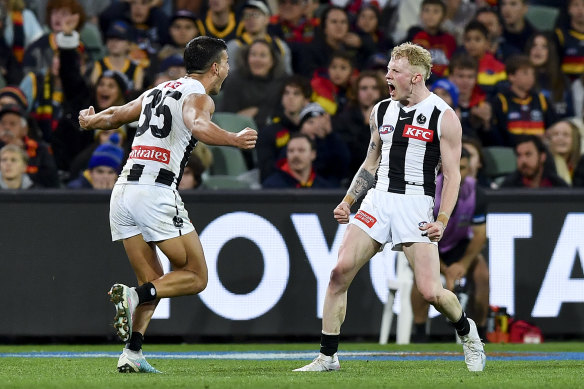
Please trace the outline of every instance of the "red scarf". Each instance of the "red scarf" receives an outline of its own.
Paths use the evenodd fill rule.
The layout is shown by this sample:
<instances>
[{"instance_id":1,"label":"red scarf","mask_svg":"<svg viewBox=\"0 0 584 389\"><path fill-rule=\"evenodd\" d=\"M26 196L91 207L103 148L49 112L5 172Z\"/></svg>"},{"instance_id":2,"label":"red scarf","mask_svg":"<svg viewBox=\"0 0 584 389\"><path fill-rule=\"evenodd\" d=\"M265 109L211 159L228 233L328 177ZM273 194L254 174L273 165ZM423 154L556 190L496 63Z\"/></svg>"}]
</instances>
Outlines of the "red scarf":
<instances>
[{"instance_id":1,"label":"red scarf","mask_svg":"<svg viewBox=\"0 0 584 389\"><path fill-rule=\"evenodd\" d=\"M11 13L11 17L13 25L13 32L14 34L12 48L13 54L16 59L21 65L23 61L25 41L23 15L21 11L14 11Z\"/></svg>"}]
</instances>

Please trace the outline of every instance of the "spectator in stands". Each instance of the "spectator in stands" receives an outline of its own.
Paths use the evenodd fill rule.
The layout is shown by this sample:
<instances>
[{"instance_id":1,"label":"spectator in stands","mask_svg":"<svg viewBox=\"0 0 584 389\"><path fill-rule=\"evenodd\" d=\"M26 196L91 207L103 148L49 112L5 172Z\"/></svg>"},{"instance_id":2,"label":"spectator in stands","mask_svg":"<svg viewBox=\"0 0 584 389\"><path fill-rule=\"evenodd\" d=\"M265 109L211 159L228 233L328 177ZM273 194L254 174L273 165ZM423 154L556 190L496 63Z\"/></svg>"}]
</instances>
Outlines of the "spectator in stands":
<instances>
[{"instance_id":1,"label":"spectator in stands","mask_svg":"<svg viewBox=\"0 0 584 389\"><path fill-rule=\"evenodd\" d=\"M506 79L505 68L504 64L496 60L492 53L489 52L490 43L487 29L484 25L477 21L471 21L465 29L464 38L464 47L467 53L477 60L478 64L478 68L477 85L488 95L494 95L500 87L500 83Z\"/></svg>"},{"instance_id":2,"label":"spectator in stands","mask_svg":"<svg viewBox=\"0 0 584 389\"><path fill-rule=\"evenodd\" d=\"M444 76L448 67L449 61L453 54L457 45L455 36L442 30L442 24L446 15L446 4L441 0L423 0L421 6L420 19L421 17L421 25L412 27L408 32L406 40L419 45L429 50L432 56L432 74L439 77Z\"/></svg>"},{"instance_id":3,"label":"spectator in stands","mask_svg":"<svg viewBox=\"0 0 584 389\"><path fill-rule=\"evenodd\" d=\"M47 3L47 18L46 23L50 30L28 46L24 52L23 65L23 72L25 76L29 73L43 74L47 74L50 69L54 69L57 65L58 55L55 55L57 47L56 43L56 34L62 31L64 23L73 15L78 15L77 23L74 29L79 33L85 22L85 13L83 8L77 0L49 0ZM77 48L81 54L85 51L84 46L79 39L79 44Z\"/></svg>"},{"instance_id":4,"label":"spectator in stands","mask_svg":"<svg viewBox=\"0 0 584 389\"><path fill-rule=\"evenodd\" d=\"M35 183L44 187L59 187L59 179L55 162L50 146L42 141L35 140L28 136L28 125L25 112L17 105L9 105L3 107L0 111L0 146L11 144L19 146L26 152L29 157L28 164L26 172Z\"/></svg>"},{"instance_id":5,"label":"spectator in stands","mask_svg":"<svg viewBox=\"0 0 584 389\"><path fill-rule=\"evenodd\" d=\"M349 103L347 107L344 111L333 117L333 127L343 141L349 148L351 158L348 173L348 177L354 177L361 165L367 152L371 135L370 120L370 115L374 105L378 102L388 97L388 89L387 84L384 78L380 78L376 72L372 71L364 71L352 82L352 86L348 93L349 99Z\"/></svg>"},{"instance_id":6,"label":"spectator in stands","mask_svg":"<svg viewBox=\"0 0 584 389\"><path fill-rule=\"evenodd\" d=\"M153 87L159 85L160 83L178 79L186 75L186 69L183 56L178 54L174 54L165 58L160 64L159 67L158 72L155 76L153 81L151 85Z\"/></svg>"},{"instance_id":7,"label":"spectator in stands","mask_svg":"<svg viewBox=\"0 0 584 389\"><path fill-rule=\"evenodd\" d=\"M557 187L567 187L570 186L551 169L546 168L545 164L547 156L547 150L540 136L534 135L523 135L517 137L515 149L517 164L517 170L506 177L500 187L503 188L534 188Z\"/></svg>"},{"instance_id":8,"label":"spectator in stands","mask_svg":"<svg viewBox=\"0 0 584 389\"><path fill-rule=\"evenodd\" d=\"M320 104L330 115L334 115L339 112L343 111L347 103L347 92L352 80L357 72L353 65L353 61L351 55L344 51L338 51L332 54L330 63L326 69L316 69L311 81L311 86L313 90L312 100Z\"/></svg>"},{"instance_id":9,"label":"spectator in stands","mask_svg":"<svg viewBox=\"0 0 584 389\"><path fill-rule=\"evenodd\" d=\"M456 111L458 107L458 103L459 93L457 86L452 82L447 79L440 79L435 82L431 86L430 90L441 98Z\"/></svg>"},{"instance_id":10,"label":"spectator in stands","mask_svg":"<svg viewBox=\"0 0 584 389\"><path fill-rule=\"evenodd\" d=\"M504 146L514 146L514 139L517 135L528 134L543 137L546 128L550 127L555 121L555 115L548 99L540 92L534 92L535 80L534 67L527 56L519 55L511 58L507 61L506 66L510 87L507 91L497 94L493 101L493 126L500 136Z\"/></svg>"},{"instance_id":11,"label":"spectator in stands","mask_svg":"<svg viewBox=\"0 0 584 389\"><path fill-rule=\"evenodd\" d=\"M363 2L356 15L354 30L360 37L363 46L368 48L367 52L386 54L394 47L393 41L385 36L385 34L380 24L381 16L379 5L375 2Z\"/></svg>"},{"instance_id":12,"label":"spectator in stands","mask_svg":"<svg viewBox=\"0 0 584 389\"><path fill-rule=\"evenodd\" d=\"M350 160L350 153L348 147L337 133L333 129L330 115L317 103L311 103L302 109L300 116L300 132L306 135L316 143L316 159L313 164L315 171L337 188L348 178L348 171Z\"/></svg>"},{"instance_id":13,"label":"spectator in stands","mask_svg":"<svg viewBox=\"0 0 584 389\"><path fill-rule=\"evenodd\" d=\"M267 119L277 106L279 99L279 95L285 74L284 68L279 55L270 43L264 40L257 40L243 50L239 59L238 71L231 77L226 80L223 89L223 97L218 105L217 111L232 112L252 118L261 130L267 123Z\"/></svg>"},{"instance_id":14,"label":"spectator in stands","mask_svg":"<svg viewBox=\"0 0 584 389\"><path fill-rule=\"evenodd\" d=\"M438 243L438 248L440 260L440 272L444 275L446 288L453 291L456 283L466 278L466 289L470 283L474 288L470 302L473 309L469 315L476 323L479 335L482 339L486 339L486 324L489 307L489 273L488 266L482 254L486 241L486 213L487 209L486 196L470 173L469 161L471 156L463 147L461 154L460 162L461 180L457 203L444 232L444 236ZM426 327L429 306L414 284L411 295L415 332L412 339L415 342L427 342ZM441 199L441 191L444 178L441 174L437 177L434 216L437 216Z\"/></svg>"},{"instance_id":15,"label":"spectator in stands","mask_svg":"<svg viewBox=\"0 0 584 389\"><path fill-rule=\"evenodd\" d=\"M546 129L546 137L548 140L549 150L554 158L555 165L557 174L565 181L571 185L574 172L581 158L581 136L578 127L570 121L564 120L555 123L552 127Z\"/></svg>"},{"instance_id":16,"label":"spectator in stands","mask_svg":"<svg viewBox=\"0 0 584 389\"><path fill-rule=\"evenodd\" d=\"M203 181L202 175L206 169L203 163L196 153L192 153L189 158L184 168L182 176L178 186L178 191L183 191L196 189L200 187Z\"/></svg>"},{"instance_id":17,"label":"spectator in stands","mask_svg":"<svg viewBox=\"0 0 584 389\"><path fill-rule=\"evenodd\" d=\"M27 8L23 0L5 0L6 16L3 21L4 25L3 34L6 44L12 48L12 53L20 65L22 64L25 48L43 35L43 30L37 18L33 12Z\"/></svg>"},{"instance_id":18,"label":"spectator in stands","mask_svg":"<svg viewBox=\"0 0 584 389\"><path fill-rule=\"evenodd\" d=\"M159 8L153 0L131 0L112 2L110 6L101 13L99 17L100 23L100 28L102 32L107 32L111 24L119 20L125 21L130 27L131 46L130 53L131 59L138 63L145 69L151 65L156 68L156 54L163 46L171 41L169 35L169 18L160 7Z\"/></svg>"},{"instance_id":19,"label":"spectator in stands","mask_svg":"<svg viewBox=\"0 0 584 389\"><path fill-rule=\"evenodd\" d=\"M13 84L18 84L22 77L22 71L17 59L14 55L12 48L5 42L4 36L0 34L0 87ZM0 16L0 31L2 31L4 24L4 22Z\"/></svg>"},{"instance_id":20,"label":"spectator in stands","mask_svg":"<svg viewBox=\"0 0 584 389\"><path fill-rule=\"evenodd\" d=\"M247 0L244 4L242 12L242 19L243 27L242 34L227 43L230 68L233 73L237 70L237 63L236 59L240 50L245 47L250 45L253 41L261 39L266 41L272 45L274 50L279 54L283 62L285 70L287 74L292 74L292 57L290 49L284 40L279 37L268 34L268 27L271 13L269 8L262 0Z\"/></svg>"},{"instance_id":21,"label":"spectator in stands","mask_svg":"<svg viewBox=\"0 0 584 389\"><path fill-rule=\"evenodd\" d=\"M205 17L199 20L197 24L199 29L200 35L204 35L222 39L228 41L237 37L238 23L235 12L232 10L234 0L213 0L208 2L208 9Z\"/></svg>"},{"instance_id":22,"label":"spectator in stands","mask_svg":"<svg viewBox=\"0 0 584 389\"><path fill-rule=\"evenodd\" d=\"M280 97L281 106L278 113L272 117L271 123L258 133L258 139L256 147L260 172L260 180L262 181L268 177L274 170L279 159L285 158L283 151L291 135L299 131L300 113L303 108L309 103L312 92L309 80L302 76L298 75L294 75L287 78L284 82Z\"/></svg>"},{"instance_id":23,"label":"spectator in stands","mask_svg":"<svg viewBox=\"0 0 584 389\"><path fill-rule=\"evenodd\" d=\"M112 190L120 172L124 156L123 150L119 147L110 143L106 143L97 147L93 153L86 170L77 178L67 184L67 188L72 189L91 189Z\"/></svg>"},{"instance_id":24,"label":"spectator in stands","mask_svg":"<svg viewBox=\"0 0 584 389\"><path fill-rule=\"evenodd\" d=\"M297 46L291 44L299 44L310 43L314 38L316 29L320 22L317 18L311 16L306 16L306 11L307 3L302 0L278 0L278 12L270 18L269 33L280 37L290 44L292 48Z\"/></svg>"},{"instance_id":25,"label":"spectator in stands","mask_svg":"<svg viewBox=\"0 0 584 389\"><path fill-rule=\"evenodd\" d=\"M491 105L487 100L486 93L479 88L477 84L478 62L472 57L465 53L458 53L451 59L449 67L449 79L457 88L459 92L457 113L461 121L463 131L463 135L480 140L483 145L491 145L500 143L494 131L491 131L492 109Z\"/></svg>"},{"instance_id":26,"label":"spectator in stands","mask_svg":"<svg viewBox=\"0 0 584 389\"><path fill-rule=\"evenodd\" d=\"M19 105L22 110L25 111L28 109L28 103L26 97L22 91L18 86L7 86L0 89L0 108L6 105Z\"/></svg>"},{"instance_id":27,"label":"spectator in stands","mask_svg":"<svg viewBox=\"0 0 584 389\"><path fill-rule=\"evenodd\" d=\"M476 13L477 2L466 1L462 0L445 0L444 2L446 6L446 13L442 25L442 29L446 32L454 36L458 44L462 43L463 34L465 26L471 21Z\"/></svg>"},{"instance_id":28,"label":"spectator in stands","mask_svg":"<svg viewBox=\"0 0 584 389\"><path fill-rule=\"evenodd\" d=\"M491 182L484 173L485 161L484 155L481 143L478 139L462 136L462 146L469 154L469 175L477 180L478 185L484 188L491 188Z\"/></svg>"},{"instance_id":29,"label":"spectator in stands","mask_svg":"<svg viewBox=\"0 0 584 389\"><path fill-rule=\"evenodd\" d=\"M569 20L569 27L560 27L555 30L561 61L562 72L570 77L571 80L575 80L584 73L584 0L568 0L567 5Z\"/></svg>"},{"instance_id":30,"label":"spectator in stands","mask_svg":"<svg viewBox=\"0 0 584 389\"><path fill-rule=\"evenodd\" d=\"M527 0L500 0L499 4L501 14L503 21L503 35L506 41L522 52L526 41L537 31L526 18L525 15L527 14L528 8Z\"/></svg>"},{"instance_id":31,"label":"spectator in stands","mask_svg":"<svg viewBox=\"0 0 584 389\"><path fill-rule=\"evenodd\" d=\"M558 119L574 116L573 100L570 86L570 80L560 69L560 63L555 43L551 37L546 33L542 32L536 32L528 41L525 48L525 52L528 56L535 68L536 78L536 89L544 94L549 100Z\"/></svg>"},{"instance_id":32,"label":"spectator in stands","mask_svg":"<svg viewBox=\"0 0 584 389\"><path fill-rule=\"evenodd\" d=\"M580 158L580 160L574 172L573 177L573 181L572 183L573 187L584 187L584 158Z\"/></svg>"},{"instance_id":33,"label":"spectator in stands","mask_svg":"<svg viewBox=\"0 0 584 389\"><path fill-rule=\"evenodd\" d=\"M584 119L584 72L579 78L572 83L571 88L574 104L574 113L576 118Z\"/></svg>"},{"instance_id":34,"label":"spectator in stands","mask_svg":"<svg viewBox=\"0 0 584 389\"><path fill-rule=\"evenodd\" d=\"M95 86L98 80L105 71L109 70L113 70L124 74L130 82L128 86L130 92L139 92L143 90L144 73L144 68L138 63L132 60L130 56L131 42L131 27L127 22L120 20L110 24L105 35L107 54L105 57L95 62L90 77L91 85Z\"/></svg>"},{"instance_id":35,"label":"spectator in stands","mask_svg":"<svg viewBox=\"0 0 584 389\"><path fill-rule=\"evenodd\" d=\"M361 69L367 60L374 52L366 51L369 49L363 46L361 40L357 34L349 30L349 23L348 16L345 10L336 6L330 6L321 14L321 23L317 31L315 39L310 43L306 45L305 50L302 54L300 68L294 70L306 76L312 76L315 70L327 67L331 60L333 53L339 51L345 51L349 53L355 62L356 68Z\"/></svg>"},{"instance_id":36,"label":"spectator in stands","mask_svg":"<svg viewBox=\"0 0 584 389\"><path fill-rule=\"evenodd\" d=\"M26 172L28 164L28 156L22 147L12 144L8 144L0 148L0 190L11 189L28 189L37 188L40 186L33 182Z\"/></svg>"},{"instance_id":37,"label":"spectator in stands","mask_svg":"<svg viewBox=\"0 0 584 389\"><path fill-rule=\"evenodd\" d=\"M169 57L175 55L183 56L186 45L188 42L196 37L201 35L197 24L198 20L196 14L188 10L182 9L178 9L173 15L170 20L169 34L171 39L171 42L165 45L158 54L158 61L160 62Z\"/></svg>"},{"instance_id":38,"label":"spectator in stands","mask_svg":"<svg viewBox=\"0 0 584 389\"><path fill-rule=\"evenodd\" d=\"M310 139L307 135L300 133L296 133L291 136L286 149L286 158L276 171L269 176L263 181L262 186L266 188L284 189L289 188L328 188L332 185L327 182L324 178L317 174L313 167L313 163L316 158L316 150L314 140Z\"/></svg>"},{"instance_id":39,"label":"spectator in stands","mask_svg":"<svg viewBox=\"0 0 584 389\"><path fill-rule=\"evenodd\" d=\"M489 33L489 40L490 44L489 51L496 57L494 58L503 63L513 55L522 53L514 46L508 43L503 35L503 23L499 13L493 8L489 7L479 8L476 14L476 20L483 24L487 29Z\"/></svg>"}]
</instances>

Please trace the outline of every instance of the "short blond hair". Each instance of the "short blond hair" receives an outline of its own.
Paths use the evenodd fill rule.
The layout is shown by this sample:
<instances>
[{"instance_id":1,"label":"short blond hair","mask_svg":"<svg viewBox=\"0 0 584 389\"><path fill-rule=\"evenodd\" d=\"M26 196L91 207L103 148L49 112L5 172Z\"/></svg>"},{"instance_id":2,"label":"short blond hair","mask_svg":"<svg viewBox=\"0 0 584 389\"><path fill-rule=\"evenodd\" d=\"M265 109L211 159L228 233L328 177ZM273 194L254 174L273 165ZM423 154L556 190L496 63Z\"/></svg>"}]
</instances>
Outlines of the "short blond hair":
<instances>
[{"instance_id":1,"label":"short blond hair","mask_svg":"<svg viewBox=\"0 0 584 389\"><path fill-rule=\"evenodd\" d=\"M0 157L7 153L11 152L19 155L26 166L27 164L28 166L29 158L29 157L25 150L21 147L13 144L8 144L0 148Z\"/></svg>"},{"instance_id":2,"label":"short blond hair","mask_svg":"<svg viewBox=\"0 0 584 389\"><path fill-rule=\"evenodd\" d=\"M411 66L418 67L423 73L424 79L428 80L431 74L432 60L430 52L424 48L416 44L409 42L405 42L393 48L391 54L391 58L397 59L398 58L406 58Z\"/></svg>"}]
</instances>

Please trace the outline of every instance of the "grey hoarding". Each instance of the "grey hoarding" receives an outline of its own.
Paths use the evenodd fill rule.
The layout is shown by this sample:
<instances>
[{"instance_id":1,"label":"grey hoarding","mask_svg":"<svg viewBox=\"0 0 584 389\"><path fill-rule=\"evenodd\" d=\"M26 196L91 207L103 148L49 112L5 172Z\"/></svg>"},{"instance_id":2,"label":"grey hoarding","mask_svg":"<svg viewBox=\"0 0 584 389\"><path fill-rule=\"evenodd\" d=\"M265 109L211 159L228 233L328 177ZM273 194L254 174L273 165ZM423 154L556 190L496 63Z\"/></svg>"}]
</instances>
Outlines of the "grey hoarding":
<instances>
[{"instance_id":1,"label":"grey hoarding","mask_svg":"<svg viewBox=\"0 0 584 389\"><path fill-rule=\"evenodd\" d=\"M262 192L195 193L182 195L189 213L201 236L209 264L209 288L200 296L183 297L161 303L150 329L150 334L168 336L301 336L318 334L323 293L344 230L332 219L332 210L342 196L340 192L274 193ZM107 299L107 290L113 282L135 283L121 244L110 242L108 219L109 195L101 193L50 192L18 194L0 193L0 210L3 222L0 228L0 257L2 312L0 323L0 336L109 336L113 309ZM507 306L520 318L530 320L541 326L545 334L584 334L584 275L582 271L584 236L576 230L584 221L584 194L580 192L536 194L521 192L489 193L489 257L492 269L492 303ZM374 336L378 335L387 274L382 261L391 259L377 258L371 265L363 268L349 291L349 307L342 333L353 336ZM449 330L440 324L432 327L439 331Z\"/></svg>"}]
</instances>

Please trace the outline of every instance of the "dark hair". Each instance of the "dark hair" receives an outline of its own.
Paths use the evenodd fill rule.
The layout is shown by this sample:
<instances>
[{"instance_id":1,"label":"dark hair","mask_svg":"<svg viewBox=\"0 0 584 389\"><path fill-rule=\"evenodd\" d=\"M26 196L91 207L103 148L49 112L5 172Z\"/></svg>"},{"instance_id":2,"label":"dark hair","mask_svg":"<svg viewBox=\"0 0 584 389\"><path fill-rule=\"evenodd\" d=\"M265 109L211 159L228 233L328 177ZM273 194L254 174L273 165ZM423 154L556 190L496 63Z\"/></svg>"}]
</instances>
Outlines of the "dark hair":
<instances>
[{"instance_id":1,"label":"dark hair","mask_svg":"<svg viewBox=\"0 0 584 389\"><path fill-rule=\"evenodd\" d=\"M334 59L341 59L346 61L350 64L352 69L356 68L355 67L354 60L353 56L347 51L345 50L336 50L331 54L330 59L328 62L327 67L330 66Z\"/></svg>"},{"instance_id":2,"label":"dark hair","mask_svg":"<svg viewBox=\"0 0 584 389\"><path fill-rule=\"evenodd\" d=\"M187 74L196 73L205 73L215 63L220 63L222 53L227 50L227 46L224 40L208 36L200 36L191 40L186 46L184 54L184 60Z\"/></svg>"},{"instance_id":3,"label":"dark hair","mask_svg":"<svg viewBox=\"0 0 584 389\"><path fill-rule=\"evenodd\" d=\"M528 56L524 55L512 55L505 63L505 67L507 75L513 75L519 70L523 68L530 68L534 69L534 65L531 62Z\"/></svg>"},{"instance_id":4,"label":"dark hair","mask_svg":"<svg viewBox=\"0 0 584 389\"><path fill-rule=\"evenodd\" d=\"M478 9L475 13L475 19L477 19L480 14L484 14L487 13L495 15L498 22L500 26L503 26L503 21L501 15L497 11L497 10L488 6L486 6Z\"/></svg>"},{"instance_id":5,"label":"dark hair","mask_svg":"<svg viewBox=\"0 0 584 389\"><path fill-rule=\"evenodd\" d=\"M463 147L461 147L461 155L460 157L461 159L464 158L470 159L470 154L468 150L467 150Z\"/></svg>"},{"instance_id":6,"label":"dark hair","mask_svg":"<svg viewBox=\"0 0 584 389\"><path fill-rule=\"evenodd\" d=\"M291 133L288 143L293 139L299 138L303 138L307 140L309 142L311 149L312 150L316 150L316 145L314 141L310 137L303 133L299 132Z\"/></svg>"},{"instance_id":7,"label":"dark hair","mask_svg":"<svg viewBox=\"0 0 584 389\"><path fill-rule=\"evenodd\" d=\"M52 11L59 9L64 8L68 9L72 14L79 14L79 21L76 27L76 31L81 31L82 27L83 27L86 20L86 14L83 7L78 0L49 0L46 5L46 22L47 26L51 27L51 15Z\"/></svg>"},{"instance_id":8,"label":"dark hair","mask_svg":"<svg viewBox=\"0 0 584 389\"><path fill-rule=\"evenodd\" d=\"M527 41L525 48L525 53L528 57L537 37L543 37L546 41L548 52L548 59L538 70L544 74L549 80L549 85L552 92L553 101L562 101L565 91L568 87L566 79L560 68L560 59L554 38L551 37L549 33L543 32L534 32ZM543 89L546 85L539 85ZM539 80L536 76L536 82Z\"/></svg>"},{"instance_id":9,"label":"dark hair","mask_svg":"<svg viewBox=\"0 0 584 389\"><path fill-rule=\"evenodd\" d=\"M272 59L273 64L269 72L269 78L279 78L285 76L285 68L280 54L273 45L265 39L255 39L253 42L245 46L238 52L236 60L237 66L237 72L244 75L251 76L251 72L249 64L249 57L251 49L258 44L267 47Z\"/></svg>"},{"instance_id":10,"label":"dark hair","mask_svg":"<svg viewBox=\"0 0 584 389\"><path fill-rule=\"evenodd\" d=\"M317 34L319 34L321 38L324 38L325 34L326 24L327 19L331 11L336 10L342 11L349 20L349 16L347 12L344 8L338 6L332 5L328 5L322 12L319 25L317 29Z\"/></svg>"},{"instance_id":11,"label":"dark hair","mask_svg":"<svg viewBox=\"0 0 584 389\"><path fill-rule=\"evenodd\" d=\"M388 95L388 91L386 82L380 77L376 71L368 70L360 72L358 76L351 82L351 86L347 92L347 97L351 105L355 107L359 107L358 95L359 85L362 80L366 78L373 78L376 83L376 87L380 94L379 100L387 99Z\"/></svg>"},{"instance_id":12,"label":"dark hair","mask_svg":"<svg viewBox=\"0 0 584 389\"><path fill-rule=\"evenodd\" d=\"M305 77L300 75L294 74L285 79L281 91L280 96L282 96L286 87L289 86L296 87L300 89L303 95L306 99L310 99L312 95L312 88L310 84L310 80Z\"/></svg>"},{"instance_id":13,"label":"dark hair","mask_svg":"<svg viewBox=\"0 0 584 389\"><path fill-rule=\"evenodd\" d=\"M485 161L482 143L479 139L463 135L461 142L464 149L464 144L468 144L474 147L477 151L481 165L484 167L485 165Z\"/></svg>"},{"instance_id":14,"label":"dark hair","mask_svg":"<svg viewBox=\"0 0 584 389\"><path fill-rule=\"evenodd\" d=\"M447 8L446 9L446 4L441 0L423 0L421 4L420 9L427 5L437 5L441 7L443 15L443 18L446 14Z\"/></svg>"},{"instance_id":15,"label":"dark hair","mask_svg":"<svg viewBox=\"0 0 584 389\"><path fill-rule=\"evenodd\" d=\"M465 52L460 52L462 53L455 54L451 59L448 66L449 74L452 75L454 70L458 68L463 69L470 69L478 73L479 65L477 60Z\"/></svg>"},{"instance_id":16,"label":"dark hair","mask_svg":"<svg viewBox=\"0 0 584 389\"><path fill-rule=\"evenodd\" d=\"M535 135L520 135L516 137L516 141L515 150L516 151L518 146L521 144L530 142L534 144L539 154L546 153L547 149L545 145L540 137Z\"/></svg>"},{"instance_id":17,"label":"dark hair","mask_svg":"<svg viewBox=\"0 0 584 389\"><path fill-rule=\"evenodd\" d=\"M476 20L471 20L466 26L464 30L464 35L471 31L477 31L482 34L485 38L487 41L489 38L489 32L486 26L478 21Z\"/></svg>"}]
</instances>

